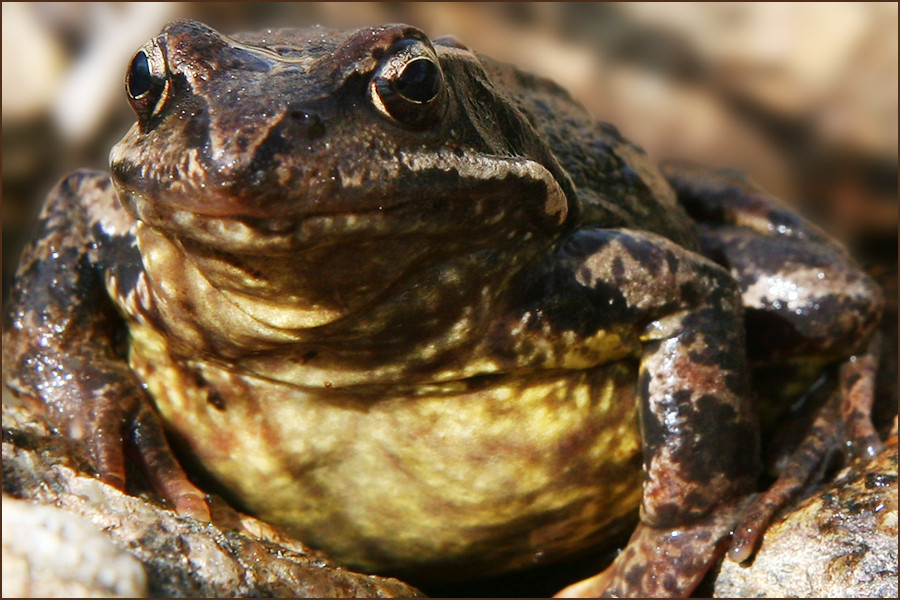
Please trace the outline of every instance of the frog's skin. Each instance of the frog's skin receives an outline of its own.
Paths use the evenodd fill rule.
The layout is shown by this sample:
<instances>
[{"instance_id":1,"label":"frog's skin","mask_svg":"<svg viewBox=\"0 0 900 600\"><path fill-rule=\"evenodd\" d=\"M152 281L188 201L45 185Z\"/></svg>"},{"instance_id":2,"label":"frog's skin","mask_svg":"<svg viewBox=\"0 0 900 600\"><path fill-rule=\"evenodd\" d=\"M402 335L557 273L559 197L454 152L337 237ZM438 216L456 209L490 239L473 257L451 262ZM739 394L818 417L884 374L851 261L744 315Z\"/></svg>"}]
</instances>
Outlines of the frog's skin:
<instances>
[{"instance_id":1,"label":"frog's skin","mask_svg":"<svg viewBox=\"0 0 900 600\"><path fill-rule=\"evenodd\" d=\"M152 481L180 511L205 517L205 504L169 452L159 423L237 505L362 569L437 578L498 572L565 557L599 542L639 505L641 523L626 551L593 586L569 592L651 595L688 594L717 556L759 474L758 425L749 380L771 363L811 372L865 349L879 317L881 294L840 247L736 174L671 165L662 174L610 125L596 123L558 86L479 56L451 38L431 41L412 26L392 25L349 32L314 28L224 36L198 22L173 22L134 57L126 84L139 120L111 152L111 175L82 171L69 176L52 192L19 272L4 340L4 368L13 389L44 404L48 418L67 435L88 439L103 479L124 487L123 445L136 448Z\"/></svg>"}]
</instances>

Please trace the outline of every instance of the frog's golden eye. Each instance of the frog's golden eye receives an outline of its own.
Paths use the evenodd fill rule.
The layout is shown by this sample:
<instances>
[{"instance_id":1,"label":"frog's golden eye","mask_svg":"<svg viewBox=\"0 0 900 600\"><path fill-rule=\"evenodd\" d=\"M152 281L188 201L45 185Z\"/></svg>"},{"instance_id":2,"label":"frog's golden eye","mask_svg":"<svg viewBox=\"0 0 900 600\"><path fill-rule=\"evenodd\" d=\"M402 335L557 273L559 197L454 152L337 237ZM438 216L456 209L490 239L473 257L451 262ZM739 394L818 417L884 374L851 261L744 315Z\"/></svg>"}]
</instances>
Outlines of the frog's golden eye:
<instances>
[{"instance_id":1,"label":"frog's golden eye","mask_svg":"<svg viewBox=\"0 0 900 600\"><path fill-rule=\"evenodd\" d=\"M416 39L408 39L397 43L388 51L373 76L369 86L369 97L374 107L382 114L392 120L408 127L419 129L433 125L440 118L444 84L444 78L433 49L423 41Z\"/></svg>"},{"instance_id":2,"label":"frog's golden eye","mask_svg":"<svg viewBox=\"0 0 900 600\"><path fill-rule=\"evenodd\" d=\"M165 62L165 57L160 46L155 41L147 44L134 55L129 66L126 77L126 90L130 103L142 123L157 113L163 106L168 95L169 83Z\"/></svg>"}]
</instances>

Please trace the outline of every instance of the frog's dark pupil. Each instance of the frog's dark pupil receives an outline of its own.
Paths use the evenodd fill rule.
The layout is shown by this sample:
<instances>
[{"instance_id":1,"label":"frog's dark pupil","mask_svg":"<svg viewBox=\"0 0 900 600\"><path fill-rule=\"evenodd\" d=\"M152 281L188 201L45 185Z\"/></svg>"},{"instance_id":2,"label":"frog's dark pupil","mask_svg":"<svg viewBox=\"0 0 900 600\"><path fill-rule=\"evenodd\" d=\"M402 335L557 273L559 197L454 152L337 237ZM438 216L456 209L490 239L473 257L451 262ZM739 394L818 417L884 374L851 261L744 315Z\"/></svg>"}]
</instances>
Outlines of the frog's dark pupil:
<instances>
[{"instance_id":1,"label":"frog's dark pupil","mask_svg":"<svg viewBox=\"0 0 900 600\"><path fill-rule=\"evenodd\" d=\"M439 90L439 81L437 68L431 60L423 58L419 58L408 63L398 77L395 84L397 92L406 98L415 102L428 102L436 96Z\"/></svg>"},{"instance_id":2,"label":"frog's dark pupil","mask_svg":"<svg viewBox=\"0 0 900 600\"><path fill-rule=\"evenodd\" d=\"M129 73L128 86L132 97L138 97L150 90L153 83L148 60L145 53L142 51L137 53L132 61Z\"/></svg>"}]
</instances>

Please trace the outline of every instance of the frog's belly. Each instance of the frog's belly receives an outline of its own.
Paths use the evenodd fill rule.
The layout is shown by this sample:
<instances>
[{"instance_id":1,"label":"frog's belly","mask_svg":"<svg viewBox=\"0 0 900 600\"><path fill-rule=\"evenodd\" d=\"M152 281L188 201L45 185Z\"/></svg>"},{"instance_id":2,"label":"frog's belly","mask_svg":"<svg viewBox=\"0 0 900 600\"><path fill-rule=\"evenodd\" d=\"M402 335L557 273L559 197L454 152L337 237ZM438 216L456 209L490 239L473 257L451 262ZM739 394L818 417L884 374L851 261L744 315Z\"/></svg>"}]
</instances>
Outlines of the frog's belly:
<instances>
[{"instance_id":1,"label":"frog's belly","mask_svg":"<svg viewBox=\"0 0 900 600\"><path fill-rule=\"evenodd\" d=\"M640 445L636 414L634 366L624 364L496 382L477 391L437 396L360 401L313 397L289 388L207 367L202 372L209 385L197 388L197 375L156 363L151 371L139 352L132 351L134 369L146 380L164 419L189 445L192 452L244 508L360 569L401 573L433 567L460 574L478 568L498 571L556 558L597 542L607 528L637 506L640 498Z\"/></svg>"}]
</instances>

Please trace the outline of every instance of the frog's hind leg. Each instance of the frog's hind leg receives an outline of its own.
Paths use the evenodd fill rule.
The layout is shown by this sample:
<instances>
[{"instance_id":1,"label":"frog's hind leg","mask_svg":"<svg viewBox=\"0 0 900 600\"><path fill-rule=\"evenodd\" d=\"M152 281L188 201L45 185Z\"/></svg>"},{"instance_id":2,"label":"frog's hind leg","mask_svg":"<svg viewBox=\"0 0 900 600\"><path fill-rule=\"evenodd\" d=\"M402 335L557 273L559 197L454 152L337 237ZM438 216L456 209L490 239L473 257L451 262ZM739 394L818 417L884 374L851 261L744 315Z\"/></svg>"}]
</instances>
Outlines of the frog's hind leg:
<instances>
[{"instance_id":1,"label":"frog's hind leg","mask_svg":"<svg viewBox=\"0 0 900 600\"><path fill-rule=\"evenodd\" d=\"M719 171L677 164L664 165L663 172L676 190L679 201L699 224L702 252L727 268L739 284L745 310L748 356L754 368L754 384L762 400L763 420L767 403L799 396L828 365L839 365L838 388L816 416L805 438L785 461L777 480L747 511L733 539L730 557L741 562L751 556L763 531L779 509L818 477L834 453L848 450L856 457L872 457L881 445L870 419L878 349L876 330L883 300L880 290L837 242L732 171Z\"/></svg>"}]
</instances>

